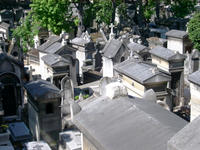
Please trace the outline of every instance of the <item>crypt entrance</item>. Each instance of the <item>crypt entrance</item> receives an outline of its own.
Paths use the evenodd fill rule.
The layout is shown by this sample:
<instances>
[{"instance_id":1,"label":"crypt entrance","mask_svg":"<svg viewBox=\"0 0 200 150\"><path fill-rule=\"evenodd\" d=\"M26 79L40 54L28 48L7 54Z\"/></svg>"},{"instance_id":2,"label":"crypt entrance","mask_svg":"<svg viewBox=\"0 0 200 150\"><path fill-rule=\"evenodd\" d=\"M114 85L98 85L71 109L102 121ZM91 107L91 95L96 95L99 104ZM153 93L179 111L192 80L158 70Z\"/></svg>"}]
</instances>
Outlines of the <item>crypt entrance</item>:
<instances>
[{"instance_id":1,"label":"crypt entrance","mask_svg":"<svg viewBox=\"0 0 200 150\"><path fill-rule=\"evenodd\" d=\"M21 104L22 106L22 88L21 83L18 77L13 73L2 73L4 74L0 74L0 102L1 108L2 108L4 113L3 116L5 117L12 116L16 116L18 113L18 108Z\"/></svg>"}]
</instances>

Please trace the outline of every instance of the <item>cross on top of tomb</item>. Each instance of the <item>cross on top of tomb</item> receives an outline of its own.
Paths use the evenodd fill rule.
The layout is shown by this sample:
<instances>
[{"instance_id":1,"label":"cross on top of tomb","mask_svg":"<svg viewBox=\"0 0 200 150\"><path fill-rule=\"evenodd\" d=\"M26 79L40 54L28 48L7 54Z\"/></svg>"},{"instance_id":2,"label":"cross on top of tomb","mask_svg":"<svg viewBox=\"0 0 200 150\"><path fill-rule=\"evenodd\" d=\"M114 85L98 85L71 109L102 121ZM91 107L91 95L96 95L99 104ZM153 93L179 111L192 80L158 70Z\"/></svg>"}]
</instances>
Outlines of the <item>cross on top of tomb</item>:
<instances>
[{"instance_id":1,"label":"cross on top of tomb","mask_svg":"<svg viewBox=\"0 0 200 150\"><path fill-rule=\"evenodd\" d=\"M110 26L109 26L111 29L110 36L109 34L109 39L113 39L115 36L114 31L113 33L114 26L112 22Z\"/></svg>"}]
</instances>

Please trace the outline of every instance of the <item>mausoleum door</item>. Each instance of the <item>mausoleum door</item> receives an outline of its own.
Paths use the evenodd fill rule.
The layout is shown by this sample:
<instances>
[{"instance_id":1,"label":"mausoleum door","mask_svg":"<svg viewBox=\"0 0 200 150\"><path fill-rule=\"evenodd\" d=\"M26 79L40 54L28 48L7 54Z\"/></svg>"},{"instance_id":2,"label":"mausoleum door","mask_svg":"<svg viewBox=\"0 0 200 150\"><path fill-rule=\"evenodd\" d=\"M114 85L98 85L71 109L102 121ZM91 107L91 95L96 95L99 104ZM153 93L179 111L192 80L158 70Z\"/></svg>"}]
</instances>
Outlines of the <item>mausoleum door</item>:
<instances>
[{"instance_id":1,"label":"mausoleum door","mask_svg":"<svg viewBox=\"0 0 200 150\"><path fill-rule=\"evenodd\" d=\"M16 115L17 108L16 91L15 87L12 85L4 85L4 87L2 91L3 105L4 115L7 116L11 116Z\"/></svg>"},{"instance_id":2,"label":"mausoleum door","mask_svg":"<svg viewBox=\"0 0 200 150\"><path fill-rule=\"evenodd\" d=\"M4 116L12 116L17 114L17 112L18 106L22 104L22 93L20 81L18 77L15 74L11 73L5 73L0 75L0 81L1 85L0 92L0 96L2 101L4 113Z\"/></svg>"}]
</instances>

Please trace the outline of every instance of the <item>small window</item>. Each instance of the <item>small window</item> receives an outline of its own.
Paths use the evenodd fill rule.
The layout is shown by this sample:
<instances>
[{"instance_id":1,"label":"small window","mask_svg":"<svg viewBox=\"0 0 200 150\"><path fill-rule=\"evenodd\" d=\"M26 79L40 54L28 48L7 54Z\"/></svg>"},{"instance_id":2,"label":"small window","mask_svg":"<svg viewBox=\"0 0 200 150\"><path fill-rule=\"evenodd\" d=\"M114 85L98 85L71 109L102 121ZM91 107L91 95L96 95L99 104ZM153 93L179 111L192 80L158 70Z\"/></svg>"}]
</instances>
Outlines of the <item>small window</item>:
<instances>
[{"instance_id":1,"label":"small window","mask_svg":"<svg viewBox=\"0 0 200 150\"><path fill-rule=\"evenodd\" d=\"M50 114L54 113L53 106L53 104L51 103L47 103L46 106L46 114Z\"/></svg>"}]
</instances>

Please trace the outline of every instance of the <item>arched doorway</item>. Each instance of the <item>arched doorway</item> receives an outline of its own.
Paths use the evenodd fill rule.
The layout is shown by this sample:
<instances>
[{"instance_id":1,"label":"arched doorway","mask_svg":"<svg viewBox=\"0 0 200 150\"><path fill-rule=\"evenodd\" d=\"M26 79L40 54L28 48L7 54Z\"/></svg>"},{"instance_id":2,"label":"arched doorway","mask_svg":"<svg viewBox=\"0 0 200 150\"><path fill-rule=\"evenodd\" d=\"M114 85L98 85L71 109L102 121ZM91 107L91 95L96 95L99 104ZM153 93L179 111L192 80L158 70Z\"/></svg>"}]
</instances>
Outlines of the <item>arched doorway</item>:
<instances>
[{"instance_id":1,"label":"arched doorway","mask_svg":"<svg viewBox=\"0 0 200 150\"><path fill-rule=\"evenodd\" d=\"M4 116L13 116L17 114L17 110L19 105L22 105L22 88L20 83L21 83L19 79L15 74L11 73L2 73L4 74L0 74L0 84L1 82L0 91L0 96L2 105L4 112Z\"/></svg>"}]
</instances>

